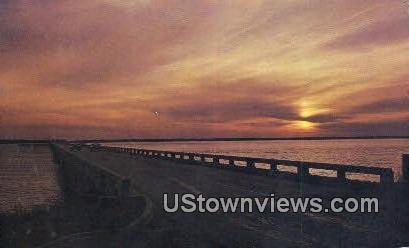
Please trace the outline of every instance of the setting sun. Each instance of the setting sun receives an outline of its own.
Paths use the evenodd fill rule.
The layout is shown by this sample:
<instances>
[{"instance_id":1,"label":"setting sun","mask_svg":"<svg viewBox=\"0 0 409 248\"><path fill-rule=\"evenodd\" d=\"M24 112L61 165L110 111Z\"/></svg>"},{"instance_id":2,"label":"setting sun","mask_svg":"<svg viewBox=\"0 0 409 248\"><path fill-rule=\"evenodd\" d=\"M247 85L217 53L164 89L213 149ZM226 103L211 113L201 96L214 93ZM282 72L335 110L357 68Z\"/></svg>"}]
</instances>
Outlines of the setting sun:
<instances>
[{"instance_id":1,"label":"setting sun","mask_svg":"<svg viewBox=\"0 0 409 248\"><path fill-rule=\"evenodd\" d=\"M316 124L313 123L308 121L296 121L295 124L296 127L306 130L312 130L316 128Z\"/></svg>"}]
</instances>

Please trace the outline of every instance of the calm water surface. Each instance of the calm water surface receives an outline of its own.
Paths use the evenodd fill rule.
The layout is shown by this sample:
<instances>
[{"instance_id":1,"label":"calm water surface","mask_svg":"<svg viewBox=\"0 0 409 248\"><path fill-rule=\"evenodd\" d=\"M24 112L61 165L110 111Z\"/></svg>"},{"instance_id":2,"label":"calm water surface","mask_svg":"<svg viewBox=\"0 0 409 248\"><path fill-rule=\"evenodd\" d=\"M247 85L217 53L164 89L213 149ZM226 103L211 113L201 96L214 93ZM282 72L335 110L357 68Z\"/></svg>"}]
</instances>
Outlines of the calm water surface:
<instances>
[{"instance_id":1,"label":"calm water surface","mask_svg":"<svg viewBox=\"0 0 409 248\"><path fill-rule=\"evenodd\" d=\"M274 141L239 141L185 142L140 142L110 143L105 145L119 146L125 147L177 151L219 154L281 159L296 160L348 164L393 168L396 180L401 174L402 153L409 153L409 139L375 139L373 140L296 140Z\"/></svg>"},{"instance_id":2,"label":"calm water surface","mask_svg":"<svg viewBox=\"0 0 409 248\"><path fill-rule=\"evenodd\" d=\"M60 200L62 195L57 175L57 168L53 161L51 152L48 146L44 145L32 145L4 144L0 146L0 214L3 213L21 211L27 212L37 208L47 208L53 205Z\"/></svg>"}]
</instances>

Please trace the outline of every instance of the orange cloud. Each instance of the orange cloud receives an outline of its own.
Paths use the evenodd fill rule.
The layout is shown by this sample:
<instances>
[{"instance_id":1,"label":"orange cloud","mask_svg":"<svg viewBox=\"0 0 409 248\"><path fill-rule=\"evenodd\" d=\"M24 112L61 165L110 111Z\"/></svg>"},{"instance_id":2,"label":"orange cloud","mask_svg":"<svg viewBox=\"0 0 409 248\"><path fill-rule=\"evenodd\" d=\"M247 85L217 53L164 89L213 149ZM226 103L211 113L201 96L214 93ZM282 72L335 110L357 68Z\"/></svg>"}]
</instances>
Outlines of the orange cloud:
<instances>
[{"instance_id":1,"label":"orange cloud","mask_svg":"<svg viewBox=\"0 0 409 248\"><path fill-rule=\"evenodd\" d=\"M364 0L332 1L219 1L141 0L137 1L97 0L42 1L41 5L34 2L17 0L0 2L0 138L57 137L61 138L194 137L229 137L319 135L409 135L407 127L409 88L407 69L409 65L409 16L405 5L398 1L377 0L370 3Z\"/></svg>"}]
</instances>

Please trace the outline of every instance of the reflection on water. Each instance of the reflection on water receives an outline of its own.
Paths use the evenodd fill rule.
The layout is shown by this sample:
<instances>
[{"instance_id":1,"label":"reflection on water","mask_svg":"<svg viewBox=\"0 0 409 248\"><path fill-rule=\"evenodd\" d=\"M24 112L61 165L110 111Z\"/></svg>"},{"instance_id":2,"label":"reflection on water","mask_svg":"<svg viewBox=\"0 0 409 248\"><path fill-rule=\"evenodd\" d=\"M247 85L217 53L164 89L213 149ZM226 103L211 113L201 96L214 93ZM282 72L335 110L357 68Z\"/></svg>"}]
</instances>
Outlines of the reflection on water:
<instances>
[{"instance_id":1,"label":"reflection on water","mask_svg":"<svg viewBox=\"0 0 409 248\"><path fill-rule=\"evenodd\" d=\"M8 144L6 145L0 145L0 197L1 201L0 208L0 213L19 211L28 211L38 207L48 208L61 198L61 191L58 183L57 174L57 169L52 160L52 155L48 146L44 145L14 144Z\"/></svg>"},{"instance_id":2,"label":"reflection on water","mask_svg":"<svg viewBox=\"0 0 409 248\"><path fill-rule=\"evenodd\" d=\"M296 140L274 141L248 141L186 142L141 142L135 143L131 142L125 143L110 143L104 145L110 145L137 148L191 152L246 156L281 159L309 161L361 165L392 168L397 179L401 174L401 158L403 153L409 153L409 139L374 139L372 140Z\"/></svg>"}]
</instances>

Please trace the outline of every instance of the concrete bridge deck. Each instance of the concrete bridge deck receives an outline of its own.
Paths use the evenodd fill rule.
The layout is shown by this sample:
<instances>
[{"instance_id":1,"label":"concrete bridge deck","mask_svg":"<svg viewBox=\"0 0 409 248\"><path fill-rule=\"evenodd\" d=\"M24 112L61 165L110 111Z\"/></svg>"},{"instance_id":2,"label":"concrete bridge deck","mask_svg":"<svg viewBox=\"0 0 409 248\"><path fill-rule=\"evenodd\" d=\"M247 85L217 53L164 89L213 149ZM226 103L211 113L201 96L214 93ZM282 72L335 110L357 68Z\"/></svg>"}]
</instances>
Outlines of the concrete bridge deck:
<instances>
[{"instance_id":1,"label":"concrete bridge deck","mask_svg":"<svg viewBox=\"0 0 409 248\"><path fill-rule=\"evenodd\" d=\"M195 165L183 164L162 160L156 160L128 154L105 151L92 151L86 148L79 151L70 151L68 146L60 146L67 152L83 160L111 170L132 180L133 190L149 199L152 204L150 208L151 217L145 225L128 232L116 236L116 241L129 247L133 245L144 246L164 246L168 245L181 246L213 246L268 247L272 245L293 246L363 246L401 245L408 241L409 233L404 226L408 226L407 201L398 190L386 189L379 187L366 187L360 188L349 186L311 184L281 179L235 172ZM277 197L321 197L325 199L336 197L379 197L380 213L356 213L352 214L342 213L256 213L218 213L214 214L204 213L166 213L163 209L163 193L185 193L202 194L206 197L267 197L273 194ZM142 230L147 235L135 235Z\"/></svg>"}]
</instances>

